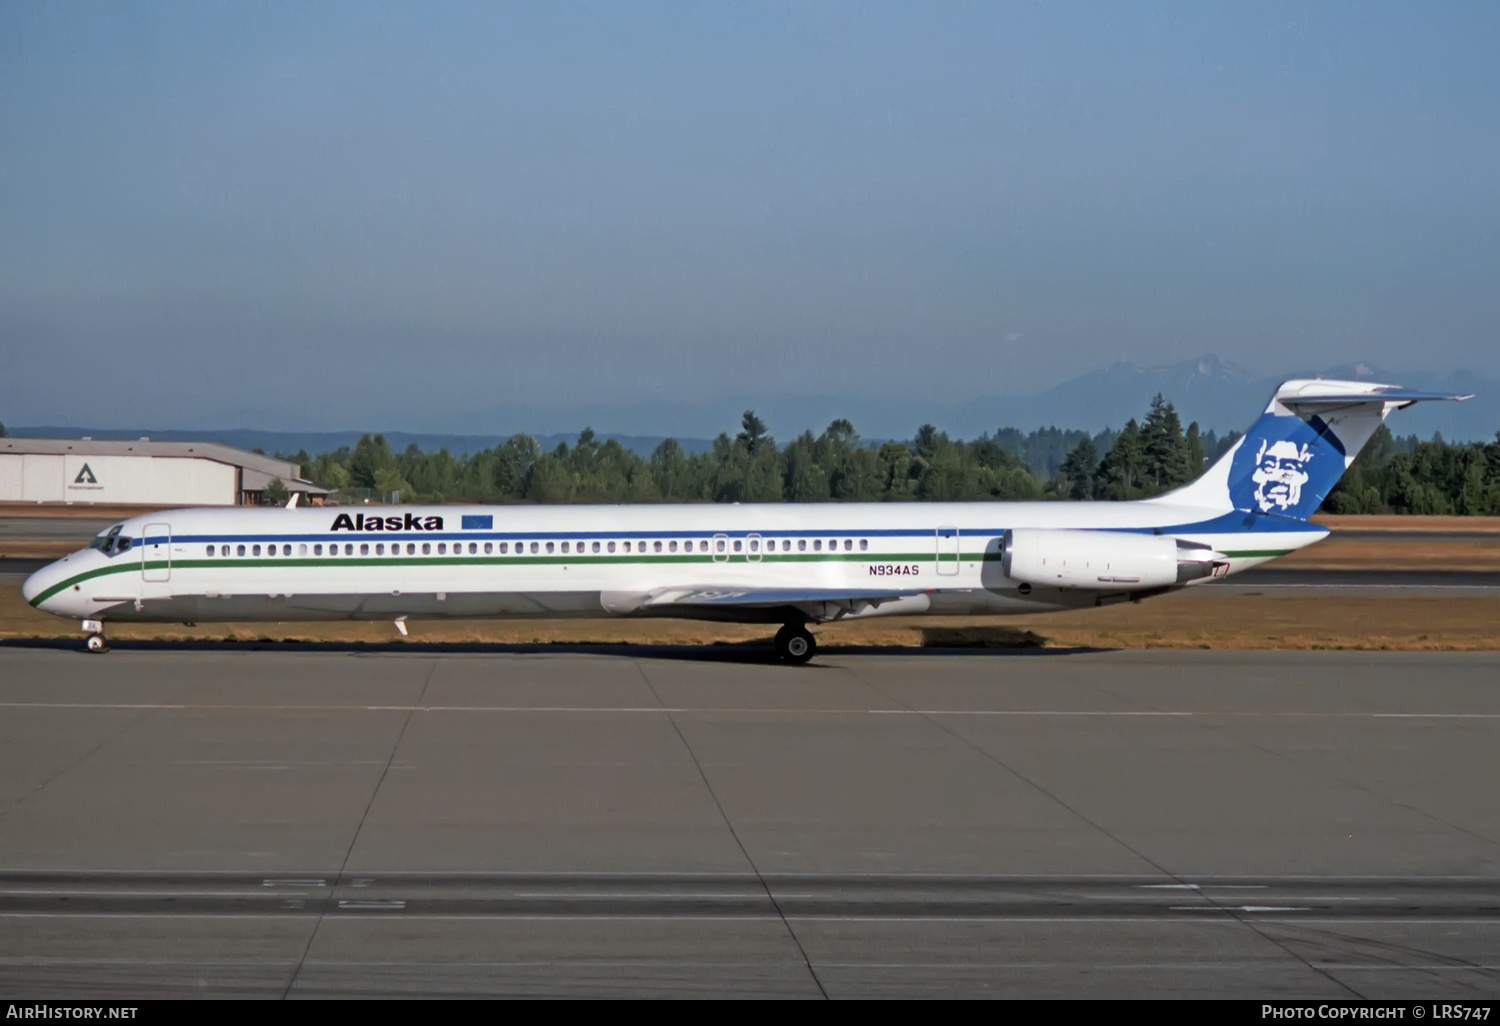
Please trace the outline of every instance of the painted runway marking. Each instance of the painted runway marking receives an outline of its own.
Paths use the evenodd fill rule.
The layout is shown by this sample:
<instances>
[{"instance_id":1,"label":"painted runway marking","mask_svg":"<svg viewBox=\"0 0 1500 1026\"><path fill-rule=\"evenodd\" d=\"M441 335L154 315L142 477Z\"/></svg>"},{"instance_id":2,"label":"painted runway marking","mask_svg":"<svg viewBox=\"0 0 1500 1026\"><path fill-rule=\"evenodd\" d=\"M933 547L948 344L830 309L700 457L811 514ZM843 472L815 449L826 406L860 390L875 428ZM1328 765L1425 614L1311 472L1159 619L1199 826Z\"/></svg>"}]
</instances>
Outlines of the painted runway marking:
<instances>
[{"instance_id":1,"label":"painted runway marking","mask_svg":"<svg viewBox=\"0 0 1500 1026\"><path fill-rule=\"evenodd\" d=\"M1229 906L1175 906L1169 907L1169 911L1226 912L1236 911L1262 913L1267 912L1286 912L1311 911L1312 907L1258 906Z\"/></svg>"},{"instance_id":2,"label":"painted runway marking","mask_svg":"<svg viewBox=\"0 0 1500 1026\"><path fill-rule=\"evenodd\" d=\"M376 968L428 967L481 969L550 967L595 968L759 968L777 964L801 968L801 963L788 960L742 961L543 959L524 961L467 961L423 959L400 962L360 960L310 960L306 965L327 968L351 967ZM296 964L294 960L268 960L102 959L40 957L0 957L0 966L39 966L284 968ZM872 962L818 962L814 963L821 968L855 969L976 970L1041 970L1077 968L1074 963ZM1245 969L1301 972L1301 964L1271 964L1256 962L1091 963L1092 968L1121 971L1202 970L1217 971ZM1460 972L1498 970L1500 964L1376 964L1310 963L1313 968L1362 971L1437 971Z\"/></svg>"},{"instance_id":3,"label":"painted runway marking","mask_svg":"<svg viewBox=\"0 0 1500 1026\"><path fill-rule=\"evenodd\" d=\"M0 702L0 708L24 709L233 712L376 712L592 715L822 715L1032 717L1137 718L1307 718L1500 720L1500 713L1481 712L1428 713L1424 712L1188 710L1046 710L876 709L801 707L656 707L483 706L327 705L285 704L228 704L45 702ZM270 763L213 760L179 765L236 765L248 768L271 768ZM325 763L297 763L276 765L320 765Z\"/></svg>"},{"instance_id":4,"label":"painted runway marking","mask_svg":"<svg viewBox=\"0 0 1500 1026\"><path fill-rule=\"evenodd\" d=\"M369 910L385 911L405 909L406 905L405 900L339 900L338 908L344 910Z\"/></svg>"},{"instance_id":5,"label":"painted runway marking","mask_svg":"<svg viewBox=\"0 0 1500 1026\"><path fill-rule=\"evenodd\" d=\"M1092 916L908 916L896 915L840 916L786 914L744 915L531 914L461 913L422 913L386 915L375 913L360 919L404 921L450 921L455 920L565 922L569 921L724 922L951 923L1064 923L1196 925L1243 926L1239 920L1228 916L1209 918L1187 915L1150 917ZM317 912L279 913L113 913L91 912L0 912L0 918L125 919L244 919L248 920L320 918ZM1265 920L1292 924L1453 925L1500 925L1500 915L1484 916L1469 915L1438 919L1386 918L1323 915L1316 917L1293 916L1281 921L1270 915ZM1223 911L1193 905L1188 911Z\"/></svg>"}]
</instances>

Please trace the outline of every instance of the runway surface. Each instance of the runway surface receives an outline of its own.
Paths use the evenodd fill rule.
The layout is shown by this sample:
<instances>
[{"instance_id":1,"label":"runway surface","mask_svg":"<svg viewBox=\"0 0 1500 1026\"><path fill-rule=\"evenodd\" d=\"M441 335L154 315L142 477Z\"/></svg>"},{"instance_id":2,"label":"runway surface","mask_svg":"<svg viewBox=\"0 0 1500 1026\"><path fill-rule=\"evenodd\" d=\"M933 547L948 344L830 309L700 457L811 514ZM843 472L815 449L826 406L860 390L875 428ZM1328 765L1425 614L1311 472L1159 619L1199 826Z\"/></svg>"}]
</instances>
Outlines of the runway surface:
<instances>
[{"instance_id":1,"label":"runway surface","mask_svg":"<svg viewBox=\"0 0 1500 1026\"><path fill-rule=\"evenodd\" d=\"M118 650L106 656L7 645L0 653L0 990L7 996L570 994L574 995L759 994L814 997L976 995L1494 998L1500 989L1500 655L1148 652L836 656L791 669L736 650L653 649L651 658L614 654L365 654L169 649Z\"/></svg>"},{"instance_id":2,"label":"runway surface","mask_svg":"<svg viewBox=\"0 0 1500 1026\"><path fill-rule=\"evenodd\" d=\"M99 533L125 518L71 517L13 517L0 516L0 541L25 540L77 540L84 545Z\"/></svg>"}]
</instances>

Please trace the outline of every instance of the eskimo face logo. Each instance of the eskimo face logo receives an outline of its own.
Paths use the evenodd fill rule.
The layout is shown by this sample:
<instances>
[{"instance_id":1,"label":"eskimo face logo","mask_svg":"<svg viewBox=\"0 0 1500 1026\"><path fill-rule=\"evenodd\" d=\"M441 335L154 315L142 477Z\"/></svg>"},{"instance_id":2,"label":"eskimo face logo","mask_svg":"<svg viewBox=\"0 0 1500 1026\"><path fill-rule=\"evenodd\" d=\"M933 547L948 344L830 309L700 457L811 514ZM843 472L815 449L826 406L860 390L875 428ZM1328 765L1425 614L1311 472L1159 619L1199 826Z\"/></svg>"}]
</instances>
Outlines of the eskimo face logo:
<instances>
[{"instance_id":1,"label":"eskimo face logo","mask_svg":"<svg viewBox=\"0 0 1500 1026\"><path fill-rule=\"evenodd\" d=\"M1262 441L1252 478L1256 482L1255 499L1262 512L1270 512L1274 506L1283 512L1300 504L1302 487L1310 480L1305 466L1312 459L1312 453L1306 445L1299 447L1290 441L1280 440L1275 442Z\"/></svg>"}]
</instances>

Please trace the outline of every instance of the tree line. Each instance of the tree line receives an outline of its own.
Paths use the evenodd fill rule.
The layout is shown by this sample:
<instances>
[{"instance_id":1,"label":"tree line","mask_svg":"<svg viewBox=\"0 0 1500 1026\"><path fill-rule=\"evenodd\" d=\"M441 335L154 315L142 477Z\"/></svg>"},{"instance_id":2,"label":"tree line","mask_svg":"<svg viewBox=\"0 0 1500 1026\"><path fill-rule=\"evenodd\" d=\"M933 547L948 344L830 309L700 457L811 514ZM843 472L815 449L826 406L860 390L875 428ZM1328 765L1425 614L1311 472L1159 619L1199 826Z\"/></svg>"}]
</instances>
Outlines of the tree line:
<instances>
[{"instance_id":1,"label":"tree line","mask_svg":"<svg viewBox=\"0 0 1500 1026\"><path fill-rule=\"evenodd\" d=\"M737 434L721 433L707 451L693 453L666 439L646 458L585 428L576 442L544 451L533 436L519 433L498 446L461 456L442 450L427 452L414 445L397 454L380 434L365 435L353 446L314 456L302 452L278 457L301 465L307 479L342 492L402 502L693 502L946 501L1052 499L1130 499L1156 494L1189 481L1238 437L1201 433L1196 422L1184 429L1173 406L1158 394L1143 420L1097 434L1048 428L1026 433L1008 428L969 441L954 439L931 425L923 425L911 439L866 443L848 420L836 420L818 435L806 432L780 445L754 411L745 411Z\"/></svg>"},{"instance_id":2,"label":"tree line","mask_svg":"<svg viewBox=\"0 0 1500 1026\"><path fill-rule=\"evenodd\" d=\"M380 434L364 434L355 445L313 457L304 451L277 457L301 465L308 480L343 493L402 502L687 502L934 501L1040 499L1119 500L1149 497L1188 482L1231 447L1239 433L1221 437L1192 423L1184 429L1174 407L1158 393L1143 419L1097 434L1051 427L1026 433L1010 427L972 441L955 440L928 424L911 440L864 443L848 420L836 420L817 437L807 431L780 447L753 411L746 411L737 435L721 434L706 453L688 453L676 440L664 440L647 459L585 428L577 442L544 452L534 437L521 433L492 448L464 456L410 446L398 455ZM1500 515L1500 433L1489 443L1461 443L1394 435L1382 424L1328 496L1321 509L1332 514L1423 514ZM271 482L266 501L280 503L289 497L283 482Z\"/></svg>"}]
</instances>

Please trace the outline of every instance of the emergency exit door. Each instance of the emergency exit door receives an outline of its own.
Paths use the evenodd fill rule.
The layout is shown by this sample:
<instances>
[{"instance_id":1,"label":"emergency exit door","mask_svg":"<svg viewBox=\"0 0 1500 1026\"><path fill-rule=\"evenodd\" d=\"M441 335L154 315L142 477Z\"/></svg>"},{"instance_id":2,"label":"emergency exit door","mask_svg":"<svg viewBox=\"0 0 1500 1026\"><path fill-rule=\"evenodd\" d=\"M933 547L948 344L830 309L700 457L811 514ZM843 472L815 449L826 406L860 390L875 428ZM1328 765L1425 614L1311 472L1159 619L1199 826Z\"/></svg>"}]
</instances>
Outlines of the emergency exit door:
<instances>
[{"instance_id":1,"label":"emergency exit door","mask_svg":"<svg viewBox=\"0 0 1500 1026\"><path fill-rule=\"evenodd\" d=\"M939 575L957 575L959 571L960 549L960 531L955 527L938 527L936 531L936 570Z\"/></svg>"},{"instance_id":2,"label":"emergency exit door","mask_svg":"<svg viewBox=\"0 0 1500 1026\"><path fill-rule=\"evenodd\" d=\"M169 524L147 524L144 529L141 544L142 576L143 581L160 583L170 581L170 570L171 534Z\"/></svg>"}]
</instances>

